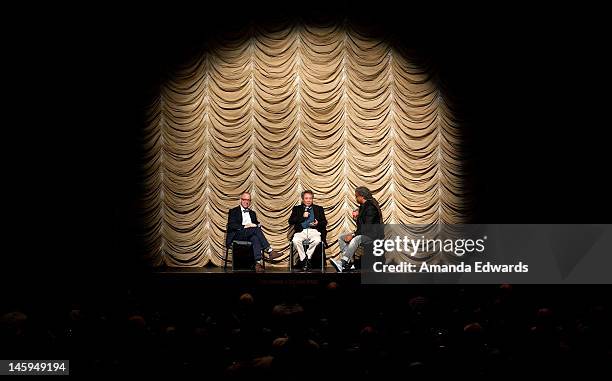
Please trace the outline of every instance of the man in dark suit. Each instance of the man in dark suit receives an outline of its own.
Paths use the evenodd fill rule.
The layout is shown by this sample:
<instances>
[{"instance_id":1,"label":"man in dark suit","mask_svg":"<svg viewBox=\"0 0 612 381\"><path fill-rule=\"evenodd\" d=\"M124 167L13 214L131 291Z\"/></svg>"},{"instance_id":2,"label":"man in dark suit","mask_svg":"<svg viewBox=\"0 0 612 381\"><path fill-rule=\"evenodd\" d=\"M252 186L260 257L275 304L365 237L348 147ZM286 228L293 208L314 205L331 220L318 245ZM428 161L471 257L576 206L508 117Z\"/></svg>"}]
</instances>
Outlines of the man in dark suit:
<instances>
[{"instance_id":1,"label":"man in dark suit","mask_svg":"<svg viewBox=\"0 0 612 381\"><path fill-rule=\"evenodd\" d=\"M356 202L360 205L356 214L354 211L353 218L356 218L356 230L352 233L342 233L338 240L341 256L341 262L331 259L331 262L338 272L343 272L350 271L353 257L359 246L365 244L369 243L376 239L384 239L384 231L382 215L378 202L373 196L369 189L365 187L357 187L355 191Z\"/></svg>"},{"instance_id":2,"label":"man in dark suit","mask_svg":"<svg viewBox=\"0 0 612 381\"><path fill-rule=\"evenodd\" d=\"M293 207L288 223L294 227L294 235L292 239L293 244L298 252L300 259L304 264L303 271L308 271L312 268L311 261L312 256L317 246L322 242L326 243L326 237L327 233L326 229L327 221L322 207L314 204L314 193L310 190L306 190L301 194L302 204ZM303 243L306 239L309 243L308 248L305 253Z\"/></svg>"},{"instance_id":3,"label":"man in dark suit","mask_svg":"<svg viewBox=\"0 0 612 381\"><path fill-rule=\"evenodd\" d=\"M263 271L263 264L262 251L268 253L269 259L274 259L281 255L278 251L273 250L265 237L260 224L257 219L256 213L250 209L251 201L251 197L250 193L246 192L240 196L240 205L231 209L228 214L227 234L226 243L228 248L234 240L251 241L256 263L256 271L260 272Z\"/></svg>"}]
</instances>

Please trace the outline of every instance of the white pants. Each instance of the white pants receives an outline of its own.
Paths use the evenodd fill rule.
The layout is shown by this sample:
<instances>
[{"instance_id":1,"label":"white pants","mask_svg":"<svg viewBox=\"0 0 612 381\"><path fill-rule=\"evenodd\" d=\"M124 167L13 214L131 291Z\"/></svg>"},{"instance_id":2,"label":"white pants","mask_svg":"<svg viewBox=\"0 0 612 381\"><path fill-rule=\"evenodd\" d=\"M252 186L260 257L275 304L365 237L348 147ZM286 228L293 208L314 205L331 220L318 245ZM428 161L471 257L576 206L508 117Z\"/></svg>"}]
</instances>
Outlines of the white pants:
<instances>
[{"instance_id":1,"label":"white pants","mask_svg":"<svg viewBox=\"0 0 612 381\"><path fill-rule=\"evenodd\" d=\"M318 230L309 228L295 234L292 241L294 246L298 252L301 261L305 259L306 255L310 260L316 248L321 241L321 235ZM304 250L303 241L307 239L311 242L310 243L306 252Z\"/></svg>"}]
</instances>

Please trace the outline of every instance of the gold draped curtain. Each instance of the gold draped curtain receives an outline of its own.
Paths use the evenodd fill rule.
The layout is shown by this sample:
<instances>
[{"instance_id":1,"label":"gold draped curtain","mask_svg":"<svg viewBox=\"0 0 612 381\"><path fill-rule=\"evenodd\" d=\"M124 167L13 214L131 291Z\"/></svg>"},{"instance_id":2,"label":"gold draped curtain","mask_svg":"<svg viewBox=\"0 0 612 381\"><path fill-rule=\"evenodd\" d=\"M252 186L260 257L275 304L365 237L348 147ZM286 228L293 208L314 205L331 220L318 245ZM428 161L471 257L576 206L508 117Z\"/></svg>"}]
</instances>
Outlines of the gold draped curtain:
<instances>
[{"instance_id":1,"label":"gold draped curtain","mask_svg":"<svg viewBox=\"0 0 612 381\"><path fill-rule=\"evenodd\" d=\"M366 185L380 201L385 223L423 224L463 222L466 211L459 122L453 117L451 104L442 92L434 70L426 64L411 61L409 53L386 38L378 38L351 24L311 25L297 23L265 28L250 25L245 30L218 38L189 62L175 69L147 111L145 134L145 239L150 262L154 265L183 266L223 265L225 233L228 209L238 205L240 193L251 191L254 209L272 246L289 253L288 220L292 206L299 203L301 190L313 189L316 203L324 207L328 221L328 258L338 254L336 241L339 233L355 229L350 213L355 207L354 188Z\"/></svg>"}]
</instances>

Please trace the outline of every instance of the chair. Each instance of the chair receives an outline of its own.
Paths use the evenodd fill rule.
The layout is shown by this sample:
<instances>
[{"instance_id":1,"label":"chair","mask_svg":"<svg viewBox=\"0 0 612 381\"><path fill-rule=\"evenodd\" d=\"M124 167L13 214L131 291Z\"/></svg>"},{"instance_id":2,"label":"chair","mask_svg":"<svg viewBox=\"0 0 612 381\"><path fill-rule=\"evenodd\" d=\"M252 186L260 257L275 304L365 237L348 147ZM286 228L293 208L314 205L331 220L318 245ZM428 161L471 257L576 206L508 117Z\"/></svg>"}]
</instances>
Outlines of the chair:
<instances>
[{"instance_id":1,"label":"chair","mask_svg":"<svg viewBox=\"0 0 612 381\"><path fill-rule=\"evenodd\" d=\"M226 248L224 262L224 271L227 271L227 265L229 258L230 246L232 253L232 271L253 271L255 267L255 262L252 244L250 241L234 240L229 245L226 240ZM264 270L265 270L265 260L262 261ZM262 257L263 259L263 252Z\"/></svg>"},{"instance_id":2,"label":"chair","mask_svg":"<svg viewBox=\"0 0 612 381\"><path fill-rule=\"evenodd\" d=\"M322 241L315 250L312 257L313 268L319 268L314 266L315 263L321 263L320 268L323 273L325 273L325 269L326 257L325 250L326 246L324 242ZM289 271L292 272L294 271L294 256L297 251L294 247L293 243L291 238L290 243ZM306 240L303 241L304 250L306 251L310 243ZM318 260L320 256L320 261Z\"/></svg>"},{"instance_id":3,"label":"chair","mask_svg":"<svg viewBox=\"0 0 612 381\"><path fill-rule=\"evenodd\" d=\"M355 268L357 271L361 270L364 256L369 255L371 256L373 251L373 241L368 241L370 242L365 242L361 244L354 255L353 260L353 264ZM383 258L383 263L384 261L384 255Z\"/></svg>"}]
</instances>

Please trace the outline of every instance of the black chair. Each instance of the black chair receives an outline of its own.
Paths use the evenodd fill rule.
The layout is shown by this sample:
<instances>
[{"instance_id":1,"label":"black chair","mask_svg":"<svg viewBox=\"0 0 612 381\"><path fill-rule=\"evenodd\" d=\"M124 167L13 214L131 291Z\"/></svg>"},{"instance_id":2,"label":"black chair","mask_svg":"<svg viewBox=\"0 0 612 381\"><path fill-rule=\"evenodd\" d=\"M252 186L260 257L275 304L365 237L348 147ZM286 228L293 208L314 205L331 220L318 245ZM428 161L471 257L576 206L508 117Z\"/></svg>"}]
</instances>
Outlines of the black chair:
<instances>
[{"instance_id":1,"label":"black chair","mask_svg":"<svg viewBox=\"0 0 612 381\"><path fill-rule=\"evenodd\" d=\"M312 258L313 269L319 269L318 264L320 263L321 272L325 273L326 256L325 251L326 246L324 242L320 242L314 252ZM291 238L290 243L289 271L292 272L294 271L294 256L297 251L294 247L293 243ZM304 250L306 251L310 244L307 240L303 241ZM315 263L317 265L315 268Z\"/></svg>"},{"instance_id":2,"label":"black chair","mask_svg":"<svg viewBox=\"0 0 612 381\"><path fill-rule=\"evenodd\" d=\"M373 241L368 241L370 242L364 242L357 250L353 258L353 264L355 268L356 271L360 271L362 268L362 264L364 256L368 255L371 256L373 251ZM384 261L384 255L383 258L383 263Z\"/></svg>"},{"instance_id":3,"label":"black chair","mask_svg":"<svg viewBox=\"0 0 612 381\"><path fill-rule=\"evenodd\" d=\"M226 249L224 261L224 271L226 271L229 258L230 247L231 245L232 257L232 271L255 271L255 262L252 244L250 241L233 240L230 245L226 245ZM265 269L265 261L262 261L264 269Z\"/></svg>"}]
</instances>

